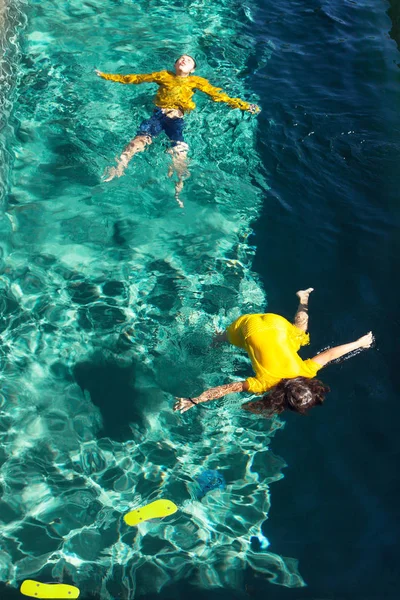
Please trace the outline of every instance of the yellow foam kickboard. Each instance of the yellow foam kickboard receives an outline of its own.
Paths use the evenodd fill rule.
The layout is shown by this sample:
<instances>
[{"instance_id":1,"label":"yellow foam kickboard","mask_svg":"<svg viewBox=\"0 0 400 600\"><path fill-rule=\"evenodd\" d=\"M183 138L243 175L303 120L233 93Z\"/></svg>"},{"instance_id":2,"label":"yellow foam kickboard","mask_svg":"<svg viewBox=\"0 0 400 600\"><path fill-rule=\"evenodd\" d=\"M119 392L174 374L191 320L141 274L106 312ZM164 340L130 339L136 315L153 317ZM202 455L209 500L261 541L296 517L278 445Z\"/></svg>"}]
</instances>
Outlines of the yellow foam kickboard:
<instances>
[{"instance_id":1,"label":"yellow foam kickboard","mask_svg":"<svg viewBox=\"0 0 400 600\"><path fill-rule=\"evenodd\" d=\"M171 500L164 500L160 499L153 502L128 513L124 516L124 520L128 525L133 526L137 525L140 523L151 519L160 518L173 514L179 509Z\"/></svg>"},{"instance_id":2,"label":"yellow foam kickboard","mask_svg":"<svg viewBox=\"0 0 400 600\"><path fill-rule=\"evenodd\" d=\"M50 584L41 583L33 580L26 580L21 584L20 592L24 595L35 598L48 599L76 599L79 597L80 591L77 587L65 584L56 583Z\"/></svg>"}]
</instances>

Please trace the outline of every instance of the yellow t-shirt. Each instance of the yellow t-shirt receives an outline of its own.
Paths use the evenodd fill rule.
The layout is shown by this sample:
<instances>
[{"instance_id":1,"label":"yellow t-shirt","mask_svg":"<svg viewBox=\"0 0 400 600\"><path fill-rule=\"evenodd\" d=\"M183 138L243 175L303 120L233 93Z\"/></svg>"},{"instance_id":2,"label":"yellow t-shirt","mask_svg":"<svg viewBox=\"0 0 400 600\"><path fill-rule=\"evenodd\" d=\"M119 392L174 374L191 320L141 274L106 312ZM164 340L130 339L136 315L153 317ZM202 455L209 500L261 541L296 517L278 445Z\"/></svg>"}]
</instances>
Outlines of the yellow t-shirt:
<instances>
[{"instance_id":1,"label":"yellow t-shirt","mask_svg":"<svg viewBox=\"0 0 400 600\"><path fill-rule=\"evenodd\" d=\"M234 345L246 350L251 360L256 376L247 378L248 391L258 394L263 393L278 383L282 378L293 378L301 376L311 378L315 377L321 366L311 359L303 361L297 353L300 347L309 343L309 335L301 330L281 316L269 313L267 314L254 314L241 316L227 328L228 339Z\"/></svg>"},{"instance_id":2,"label":"yellow t-shirt","mask_svg":"<svg viewBox=\"0 0 400 600\"><path fill-rule=\"evenodd\" d=\"M249 110L250 104L237 98L231 98L219 88L212 86L207 79L198 76L192 75L185 77L180 77L169 71L161 71L148 74L131 74L127 75L109 74L100 74L104 79L119 82L125 84L156 83L160 86L154 100L155 105L161 108L175 109L179 109L185 112L195 109L196 106L192 99L196 90L200 90L208 95L216 102L225 102L232 108L238 108L242 110Z\"/></svg>"}]
</instances>

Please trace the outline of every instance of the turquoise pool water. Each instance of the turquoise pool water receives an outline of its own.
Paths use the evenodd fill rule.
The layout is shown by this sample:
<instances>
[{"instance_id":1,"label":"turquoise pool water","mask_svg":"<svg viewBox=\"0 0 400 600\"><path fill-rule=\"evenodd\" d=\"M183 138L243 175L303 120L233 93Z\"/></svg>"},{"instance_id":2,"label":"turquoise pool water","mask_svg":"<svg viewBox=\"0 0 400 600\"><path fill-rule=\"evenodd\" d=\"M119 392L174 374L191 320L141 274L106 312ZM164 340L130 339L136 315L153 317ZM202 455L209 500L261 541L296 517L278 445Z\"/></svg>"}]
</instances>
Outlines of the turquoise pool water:
<instances>
[{"instance_id":1,"label":"turquoise pool water","mask_svg":"<svg viewBox=\"0 0 400 600\"><path fill-rule=\"evenodd\" d=\"M270 507L270 484L282 477L283 461L269 450L269 441L281 424L243 415L238 396L180 416L171 411L174 395L189 395L247 371L248 361L234 349L210 349L214 328L225 326L241 313L265 310L267 295L251 268L254 251L249 237L267 186L255 143L258 119L198 97L198 109L187 121L191 176L183 192L184 210L175 201L165 140L158 139L148 152L135 158L123 179L105 185L99 176L132 137L139 123L151 110L155 86L122 86L97 79L94 68L109 72L147 72L168 67L181 52L195 54L201 74L233 95L258 102L244 75L254 48L251 3L231 2L91 2L16 2L12 5L25 29L8 24L15 47L8 78L16 106L3 133L9 160L4 182L9 185L9 197L1 223L3 256L1 280L2 488L3 547L0 557L0 578L14 587L26 578L70 582L102 599L157 592L171 582L189 579L203 588L237 587L247 566L285 587L304 585L295 560L269 552L261 528ZM171 498L180 508L172 518L127 529L121 518L126 511L160 497ZM227 487L196 500L194 480L203 469L221 470ZM258 52L262 67L266 69L275 45L267 42Z\"/></svg>"},{"instance_id":2,"label":"turquoise pool water","mask_svg":"<svg viewBox=\"0 0 400 600\"><path fill-rule=\"evenodd\" d=\"M397 380L399 216L399 1L353 0L260 0L215 2L106 0L101 2L0 0L0 386L0 598L6 600L21 598L17 588L24 578L76 583L84 600L143 598L150 600L239 600L262 597L271 600L398 600L398 416ZM323 379L332 389L323 408L303 419L290 413L282 420L260 421L241 410L239 395L178 415L172 413L173 398L249 375L249 363L235 348L210 348L213 331L243 312L268 309L290 317L295 309L294 290L311 285L316 288L310 307L311 346L305 355L374 330L377 348L323 371ZM166 140L159 138L146 154L136 157L123 178L105 186L99 178L151 111L155 86L123 86L99 80L93 69L126 73L166 68L182 51L196 55L200 73L233 95L261 104L263 111L256 117L231 110L197 94L198 109L187 120L191 175L182 194L184 210L175 202ZM170 497L180 510L166 520L128 529L121 518L127 510L160 497ZM204 470L212 474L217 488L203 495Z\"/></svg>"}]
</instances>

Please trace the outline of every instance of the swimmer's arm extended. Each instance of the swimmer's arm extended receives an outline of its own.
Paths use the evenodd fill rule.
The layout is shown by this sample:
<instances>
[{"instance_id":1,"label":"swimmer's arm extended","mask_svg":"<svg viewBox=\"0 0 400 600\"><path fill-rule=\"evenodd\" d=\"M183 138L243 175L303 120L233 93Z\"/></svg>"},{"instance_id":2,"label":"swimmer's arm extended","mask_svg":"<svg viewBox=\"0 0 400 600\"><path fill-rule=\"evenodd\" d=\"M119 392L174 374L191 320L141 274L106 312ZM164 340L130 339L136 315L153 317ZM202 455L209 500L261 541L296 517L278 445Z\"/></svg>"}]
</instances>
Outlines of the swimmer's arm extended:
<instances>
[{"instance_id":1,"label":"swimmer's arm extended","mask_svg":"<svg viewBox=\"0 0 400 600\"><path fill-rule=\"evenodd\" d=\"M356 350L364 348L370 348L374 341L374 338L372 332L368 333L357 340L353 342L339 346L326 350L311 359L322 366L326 365L330 362Z\"/></svg>"},{"instance_id":2,"label":"swimmer's arm extended","mask_svg":"<svg viewBox=\"0 0 400 600\"><path fill-rule=\"evenodd\" d=\"M126 84L137 84L149 82L150 83L159 83L162 72L156 72L148 74L130 74L126 75L114 74L110 74L104 73L96 69L95 71L98 76L104 79L121 83Z\"/></svg>"},{"instance_id":3,"label":"swimmer's arm extended","mask_svg":"<svg viewBox=\"0 0 400 600\"><path fill-rule=\"evenodd\" d=\"M208 389L197 397L190 398L177 398L177 401L174 406L174 411L185 412L196 405L220 398L230 393L247 391L247 381L240 381Z\"/></svg>"},{"instance_id":4,"label":"swimmer's arm extended","mask_svg":"<svg viewBox=\"0 0 400 600\"><path fill-rule=\"evenodd\" d=\"M232 108L238 108L244 111L249 111L255 113L260 111L259 107L254 104L250 104L238 98L231 98L219 88L212 86L209 81L203 78L198 78L195 85L196 89L205 93L215 102L223 102L227 104Z\"/></svg>"}]
</instances>

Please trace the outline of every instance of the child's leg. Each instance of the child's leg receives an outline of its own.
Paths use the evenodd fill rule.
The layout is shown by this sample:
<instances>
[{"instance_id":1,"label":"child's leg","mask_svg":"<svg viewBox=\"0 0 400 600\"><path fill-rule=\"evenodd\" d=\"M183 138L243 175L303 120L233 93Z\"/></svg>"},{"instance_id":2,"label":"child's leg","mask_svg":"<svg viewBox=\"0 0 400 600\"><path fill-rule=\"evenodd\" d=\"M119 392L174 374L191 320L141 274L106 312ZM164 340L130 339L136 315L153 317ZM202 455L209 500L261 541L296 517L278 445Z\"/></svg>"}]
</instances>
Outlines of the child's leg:
<instances>
[{"instance_id":1,"label":"child's leg","mask_svg":"<svg viewBox=\"0 0 400 600\"><path fill-rule=\"evenodd\" d=\"M179 205L183 208L183 204L179 197L184 185L184 180L190 177L187 162L188 145L184 142L183 132L185 125L182 112L177 110L172 110L165 114L163 122L163 128L166 134L172 142L172 148L168 151L172 157L172 164L168 173L169 178L176 172L178 180L175 186L175 197Z\"/></svg>"},{"instance_id":2,"label":"child's leg","mask_svg":"<svg viewBox=\"0 0 400 600\"><path fill-rule=\"evenodd\" d=\"M299 290L296 294L299 299L299 304L294 320L294 325L303 331L306 332L308 328L308 302L310 293L313 291L313 288L309 288L305 290Z\"/></svg>"},{"instance_id":3,"label":"child's leg","mask_svg":"<svg viewBox=\"0 0 400 600\"><path fill-rule=\"evenodd\" d=\"M136 153L142 152L145 150L146 146L151 144L152 140L150 135L137 135L126 147L117 161L117 167L111 167L107 168L103 176L103 181L108 182L117 177L121 177L124 173L125 168L127 167L130 161Z\"/></svg>"},{"instance_id":4,"label":"child's leg","mask_svg":"<svg viewBox=\"0 0 400 600\"><path fill-rule=\"evenodd\" d=\"M146 147L152 143L152 138L158 136L162 130L162 120L164 116L162 110L157 108L149 119L143 121L140 126L135 137L126 147L117 162L117 167L109 168L105 174L103 175L104 181L110 181L115 177L121 177L124 173L124 171L132 157L136 154L144 151Z\"/></svg>"},{"instance_id":5,"label":"child's leg","mask_svg":"<svg viewBox=\"0 0 400 600\"><path fill-rule=\"evenodd\" d=\"M185 142L178 142L168 151L172 157L172 164L167 175L170 177L175 173L176 173L178 180L175 184L175 198L182 209L183 207L183 203L179 197L184 185L184 180L190 177L190 174L188 170L187 157L188 147Z\"/></svg>"}]
</instances>

